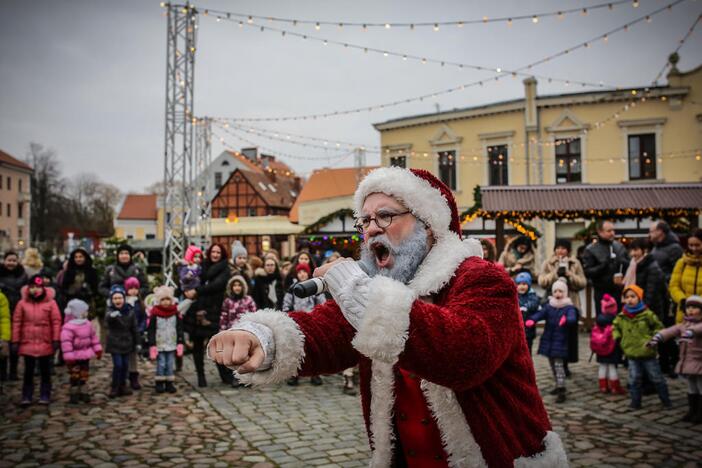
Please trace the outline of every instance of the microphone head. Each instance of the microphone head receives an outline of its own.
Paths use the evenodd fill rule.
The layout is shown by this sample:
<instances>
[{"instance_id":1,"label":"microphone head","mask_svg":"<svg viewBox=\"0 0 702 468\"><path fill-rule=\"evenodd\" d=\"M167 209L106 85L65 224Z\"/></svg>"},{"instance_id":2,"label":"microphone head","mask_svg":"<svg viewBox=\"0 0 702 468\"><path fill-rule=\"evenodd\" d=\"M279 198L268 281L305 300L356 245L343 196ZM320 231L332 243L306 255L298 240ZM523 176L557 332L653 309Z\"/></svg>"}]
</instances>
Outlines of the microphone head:
<instances>
[{"instance_id":1,"label":"microphone head","mask_svg":"<svg viewBox=\"0 0 702 468\"><path fill-rule=\"evenodd\" d=\"M319 278L312 278L312 279L295 283L290 289L290 292L294 295L300 298L304 298L312 296L320 293L324 291L324 285L323 281Z\"/></svg>"}]
</instances>

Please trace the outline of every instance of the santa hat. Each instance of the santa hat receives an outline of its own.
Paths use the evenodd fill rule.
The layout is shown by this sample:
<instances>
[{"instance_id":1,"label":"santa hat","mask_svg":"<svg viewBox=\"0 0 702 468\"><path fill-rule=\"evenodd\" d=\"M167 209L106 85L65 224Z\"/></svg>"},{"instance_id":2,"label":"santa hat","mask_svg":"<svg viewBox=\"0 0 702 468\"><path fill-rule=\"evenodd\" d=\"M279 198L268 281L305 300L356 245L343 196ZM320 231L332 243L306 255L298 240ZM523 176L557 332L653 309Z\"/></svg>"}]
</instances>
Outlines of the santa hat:
<instances>
[{"instance_id":1,"label":"santa hat","mask_svg":"<svg viewBox=\"0 0 702 468\"><path fill-rule=\"evenodd\" d=\"M185 254L184 255L184 260L188 263L193 263L195 255L199 254L202 258L203 254L202 250L198 247L194 245L190 245L186 250Z\"/></svg>"},{"instance_id":2,"label":"santa hat","mask_svg":"<svg viewBox=\"0 0 702 468\"><path fill-rule=\"evenodd\" d=\"M568 288L567 283L559 279L559 280L555 281L552 286L551 289L552 293L553 293L558 290L564 292L567 296L568 292Z\"/></svg>"},{"instance_id":3,"label":"santa hat","mask_svg":"<svg viewBox=\"0 0 702 468\"><path fill-rule=\"evenodd\" d=\"M696 295L690 295L685 301L686 308L688 306L694 306L700 308L702 308L702 296Z\"/></svg>"},{"instance_id":4,"label":"santa hat","mask_svg":"<svg viewBox=\"0 0 702 468\"><path fill-rule=\"evenodd\" d=\"M127 292L131 289L138 289L140 288L140 284L139 280L135 277L128 277L124 282L124 288Z\"/></svg>"},{"instance_id":5,"label":"santa hat","mask_svg":"<svg viewBox=\"0 0 702 468\"><path fill-rule=\"evenodd\" d=\"M64 311L66 317L66 321L74 319L85 319L88 315L89 305L85 302L79 299L71 299L68 303Z\"/></svg>"},{"instance_id":6,"label":"santa hat","mask_svg":"<svg viewBox=\"0 0 702 468\"><path fill-rule=\"evenodd\" d=\"M168 298L174 301L174 288L167 286L159 286L154 291L155 298L158 304L162 300Z\"/></svg>"},{"instance_id":7,"label":"santa hat","mask_svg":"<svg viewBox=\"0 0 702 468\"><path fill-rule=\"evenodd\" d=\"M441 239L451 234L461 237L461 229L456 202L450 189L430 172L422 169L405 169L397 167L382 167L372 171L361 181L354 195L354 205L356 218L360 216L365 199L373 193L382 193L397 198L416 217L428 225L437 239Z\"/></svg>"},{"instance_id":8,"label":"santa hat","mask_svg":"<svg viewBox=\"0 0 702 468\"><path fill-rule=\"evenodd\" d=\"M308 277L311 276L311 268L309 265L309 264L302 263L298 263L295 268L295 272L297 273L300 271L306 271L308 275Z\"/></svg>"},{"instance_id":9,"label":"santa hat","mask_svg":"<svg viewBox=\"0 0 702 468\"><path fill-rule=\"evenodd\" d=\"M602 313L610 315L616 315L618 311L618 305L616 301L612 296L608 294L604 294L601 300L601 309Z\"/></svg>"}]
</instances>

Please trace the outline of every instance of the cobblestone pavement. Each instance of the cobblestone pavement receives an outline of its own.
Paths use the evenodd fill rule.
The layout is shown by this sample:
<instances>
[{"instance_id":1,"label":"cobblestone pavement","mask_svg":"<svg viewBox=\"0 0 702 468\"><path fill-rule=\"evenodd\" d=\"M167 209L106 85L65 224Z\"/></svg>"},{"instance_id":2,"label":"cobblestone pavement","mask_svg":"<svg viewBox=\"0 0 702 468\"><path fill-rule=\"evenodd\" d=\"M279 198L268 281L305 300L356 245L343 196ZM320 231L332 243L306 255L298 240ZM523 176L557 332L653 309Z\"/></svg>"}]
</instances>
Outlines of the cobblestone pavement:
<instances>
[{"instance_id":1,"label":"cobblestone pavement","mask_svg":"<svg viewBox=\"0 0 702 468\"><path fill-rule=\"evenodd\" d=\"M656 395L645 396L642 410L630 411L628 396L601 395L597 387L597 366L594 359L588 363L589 354L588 337L582 334L580 342L580 363L571 364L572 375L568 382L568 401L560 406L554 403L555 397L547 394L554 384L546 357L535 356L537 382L542 393L554 428L562 436L572 466L635 466L639 468L658 466L702 466L702 426L678 422L687 409L686 385L683 379L668 380L674 409L664 411ZM284 385L253 390L246 388L232 389L220 384L214 366L209 366L209 387L203 391L204 397L237 427L245 439L273 461L284 466L367 466L369 454L368 444L361 415L359 397L344 396L341 391L343 379L339 376L324 376L324 385L316 387L303 378L297 388ZM626 383L627 369L620 369L622 383Z\"/></svg>"},{"instance_id":2,"label":"cobblestone pavement","mask_svg":"<svg viewBox=\"0 0 702 468\"><path fill-rule=\"evenodd\" d=\"M367 466L369 454L358 398L341 394L341 376L324 376L324 385L316 387L303 378L297 388L282 385L256 390L245 388L233 389L220 383L214 365L208 364L209 388L196 389L191 359L187 359L177 395L157 396L153 394L151 372L147 371L147 387L135 396L114 400L106 399L106 384L111 365L98 364L92 384L97 390L93 403L85 408L68 406L63 369L57 369L61 387L49 410L37 406L21 411L15 404L19 396L19 384L6 387L7 396L0 397L0 466L72 465L134 466L147 464L153 466L272 466ZM597 391L596 364L587 362L589 355L586 336L582 336L580 345L581 362L570 366L573 374L568 383L568 401L558 406L548 392L554 385L545 357L535 356L537 379L555 430L562 435L572 466L696 466L702 458L702 427L679 422L686 409L685 382L681 379L668 381L674 405L673 410L663 410L656 395L644 396L643 410L629 411L627 396L600 395ZM622 380L626 383L626 369L620 369ZM223 436L213 437L213 428Z\"/></svg>"},{"instance_id":3,"label":"cobblestone pavement","mask_svg":"<svg viewBox=\"0 0 702 468\"><path fill-rule=\"evenodd\" d=\"M182 380L177 383L179 393L156 395L153 390L153 365L149 363L140 364L144 369L144 388L133 395L112 400L107 398L111 367L109 356L91 364L90 387L94 389L91 404L68 405L68 387L65 367L57 367L53 382L55 390L52 403L48 409L36 404L28 409L18 408L21 384L17 382L6 385L4 395L0 395L0 467L65 466L131 467L144 466L214 466L218 467L235 466L264 468L273 466L266 457L244 440L231 423L212 408L211 404Z\"/></svg>"}]
</instances>

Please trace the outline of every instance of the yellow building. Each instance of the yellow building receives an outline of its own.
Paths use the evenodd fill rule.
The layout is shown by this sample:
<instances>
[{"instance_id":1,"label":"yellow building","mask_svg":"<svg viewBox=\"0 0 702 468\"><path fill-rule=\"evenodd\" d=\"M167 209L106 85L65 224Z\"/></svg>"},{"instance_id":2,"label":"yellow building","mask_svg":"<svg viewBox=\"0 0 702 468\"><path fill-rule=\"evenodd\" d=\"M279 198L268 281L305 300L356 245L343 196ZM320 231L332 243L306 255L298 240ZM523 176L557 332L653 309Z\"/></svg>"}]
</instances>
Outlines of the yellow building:
<instances>
[{"instance_id":1,"label":"yellow building","mask_svg":"<svg viewBox=\"0 0 702 468\"><path fill-rule=\"evenodd\" d=\"M163 208L159 204L158 195L152 194L127 194L124 198L120 206L117 211L118 213L114 221L115 235L117 237L138 241L151 240L159 240L161 245L164 238L164 221Z\"/></svg>"},{"instance_id":2,"label":"yellow building","mask_svg":"<svg viewBox=\"0 0 702 468\"><path fill-rule=\"evenodd\" d=\"M380 132L382 151L381 164L427 169L437 175L453 189L461 211L473 205L473 190L476 185L545 185L575 183L592 184L630 184L672 182L701 182L702 171L702 66L685 73L678 72L674 62L666 86L539 96L535 78L524 79L525 98L462 109L396 119L373 125ZM584 222L559 224L557 233L555 223L541 223L536 227L545 231L547 248L551 247L555 236L570 236L583 226Z\"/></svg>"}]
</instances>

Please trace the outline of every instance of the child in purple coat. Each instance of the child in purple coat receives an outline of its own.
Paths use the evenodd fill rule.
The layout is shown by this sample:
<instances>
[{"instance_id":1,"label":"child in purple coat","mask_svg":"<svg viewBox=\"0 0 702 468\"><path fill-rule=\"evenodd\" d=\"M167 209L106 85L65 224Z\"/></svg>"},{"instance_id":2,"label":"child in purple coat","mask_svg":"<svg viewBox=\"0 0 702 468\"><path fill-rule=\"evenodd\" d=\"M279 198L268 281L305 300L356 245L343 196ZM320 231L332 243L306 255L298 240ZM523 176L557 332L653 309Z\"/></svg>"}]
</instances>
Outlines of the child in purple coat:
<instances>
[{"instance_id":1,"label":"child in purple coat","mask_svg":"<svg viewBox=\"0 0 702 468\"><path fill-rule=\"evenodd\" d=\"M65 322L60 333L61 348L70 379L70 404L76 404L82 401L86 403L90 402L90 395L85 389L89 376L89 360L96 357L100 360L103 351L98 337L91 323L87 318L89 307L87 303L79 299L74 299L68 302L65 311Z\"/></svg>"},{"instance_id":2,"label":"child in purple coat","mask_svg":"<svg viewBox=\"0 0 702 468\"><path fill-rule=\"evenodd\" d=\"M566 399L566 377L564 363L568 356L567 326L577 323L577 311L569 297L567 283L558 279L552 286L552 295L546 303L524 324L528 327L532 327L541 320L545 320L544 332L541 337L538 353L548 358L556 382L556 386L551 393L557 395L556 403L563 403Z\"/></svg>"}]
</instances>

